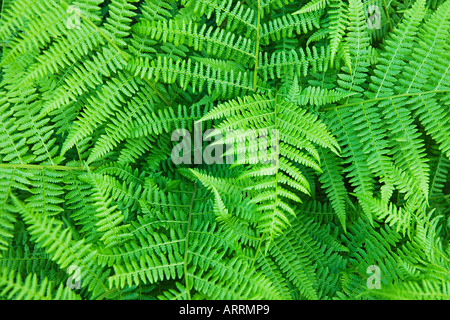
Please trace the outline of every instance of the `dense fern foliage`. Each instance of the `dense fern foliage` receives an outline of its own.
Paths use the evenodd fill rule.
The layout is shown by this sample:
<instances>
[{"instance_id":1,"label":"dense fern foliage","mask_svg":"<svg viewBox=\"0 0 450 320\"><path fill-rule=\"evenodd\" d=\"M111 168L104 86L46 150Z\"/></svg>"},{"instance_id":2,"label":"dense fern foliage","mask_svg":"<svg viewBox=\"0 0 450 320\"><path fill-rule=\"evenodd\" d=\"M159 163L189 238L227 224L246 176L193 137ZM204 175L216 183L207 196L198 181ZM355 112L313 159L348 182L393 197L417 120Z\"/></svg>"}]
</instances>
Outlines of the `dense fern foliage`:
<instances>
[{"instance_id":1,"label":"dense fern foliage","mask_svg":"<svg viewBox=\"0 0 450 320\"><path fill-rule=\"evenodd\" d=\"M0 0L0 299L450 299L450 178L450 0L381 1L377 0L25 0ZM190 141L201 154L231 142L237 143L220 158L244 154L238 161L198 161L185 152ZM270 150L265 161L256 161L248 136L258 131ZM200 125L201 133L182 145L173 138L178 132L193 132ZM174 149L190 159L180 163L173 161Z\"/></svg>"}]
</instances>

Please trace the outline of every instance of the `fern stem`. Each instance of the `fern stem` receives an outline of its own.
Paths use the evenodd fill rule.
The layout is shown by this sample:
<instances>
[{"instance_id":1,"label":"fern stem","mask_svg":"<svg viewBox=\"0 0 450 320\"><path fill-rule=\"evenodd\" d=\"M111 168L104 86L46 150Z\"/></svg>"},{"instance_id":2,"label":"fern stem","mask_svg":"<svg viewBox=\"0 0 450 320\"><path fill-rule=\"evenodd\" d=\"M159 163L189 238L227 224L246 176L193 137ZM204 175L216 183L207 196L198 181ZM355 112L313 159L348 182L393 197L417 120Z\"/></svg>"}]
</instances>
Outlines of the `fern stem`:
<instances>
[{"instance_id":1,"label":"fern stem","mask_svg":"<svg viewBox=\"0 0 450 320\"><path fill-rule=\"evenodd\" d=\"M186 221L182 221L166 220L157 220L143 225L131 231L130 233L133 234L144 228L145 228L153 224L158 223L178 223L183 224L187 223Z\"/></svg>"},{"instance_id":2,"label":"fern stem","mask_svg":"<svg viewBox=\"0 0 450 320\"><path fill-rule=\"evenodd\" d=\"M251 269L253 269L254 265L260 250L262 241L265 235L265 233L263 233L260 238L259 241L259 243L255 254L251 265Z\"/></svg>"},{"instance_id":3,"label":"fern stem","mask_svg":"<svg viewBox=\"0 0 450 320\"><path fill-rule=\"evenodd\" d=\"M166 105L170 107L172 103L163 96L156 87L155 84L151 82L151 81L146 78L144 78L144 80L155 92L158 96Z\"/></svg>"},{"instance_id":4,"label":"fern stem","mask_svg":"<svg viewBox=\"0 0 450 320\"><path fill-rule=\"evenodd\" d=\"M96 300L102 300L111 294L117 291L119 291L119 289L117 288L113 288L109 290L104 292L103 294L96 298Z\"/></svg>"},{"instance_id":5,"label":"fern stem","mask_svg":"<svg viewBox=\"0 0 450 320\"><path fill-rule=\"evenodd\" d=\"M275 192L274 207L274 211L272 217L272 226L274 225L276 212L275 211L278 205L278 189L279 169L279 163L277 160L276 165L275 186ZM277 94L275 95L274 108L274 124L275 130L278 130L277 121ZM269 241L273 241L273 233L271 232ZM277 152L279 152L279 146L277 146ZM266 253L268 248L269 247L266 247ZM277 157L279 156L278 154Z\"/></svg>"},{"instance_id":6,"label":"fern stem","mask_svg":"<svg viewBox=\"0 0 450 320\"><path fill-rule=\"evenodd\" d=\"M391 31L393 30L390 17L389 13L388 6L386 3L386 0L383 0L384 7L386 16L387 16L387 21L388 19L387 23L389 24L389 30ZM389 4L390 6L390 3Z\"/></svg>"}]
</instances>

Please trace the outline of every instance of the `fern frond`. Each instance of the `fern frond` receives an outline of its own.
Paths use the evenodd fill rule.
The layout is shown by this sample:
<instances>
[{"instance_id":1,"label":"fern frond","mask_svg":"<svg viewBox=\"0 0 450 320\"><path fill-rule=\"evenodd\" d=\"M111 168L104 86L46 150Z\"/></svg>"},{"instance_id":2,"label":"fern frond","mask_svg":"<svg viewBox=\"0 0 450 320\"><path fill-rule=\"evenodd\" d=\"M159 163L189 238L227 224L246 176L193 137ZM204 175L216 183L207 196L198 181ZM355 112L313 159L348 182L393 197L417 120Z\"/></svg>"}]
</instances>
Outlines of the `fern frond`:
<instances>
[{"instance_id":1,"label":"fern frond","mask_svg":"<svg viewBox=\"0 0 450 320\"><path fill-rule=\"evenodd\" d=\"M450 204L449 189L450 151L450 0L383 1L379 0L226 0L0 0L0 299L167 300L334 299L448 299L450 267Z\"/></svg>"},{"instance_id":2,"label":"fern frond","mask_svg":"<svg viewBox=\"0 0 450 320\"><path fill-rule=\"evenodd\" d=\"M72 234L70 230L63 227L63 223L57 220L42 215L38 215L25 206L12 194L13 200L24 220L34 242L38 243L62 269L72 265L80 267L82 281L80 286L87 287L91 292L95 296L108 290L105 284L105 277L109 273L99 266L95 260L97 251L92 248L90 244L85 243L85 240L76 241L72 239Z\"/></svg>"},{"instance_id":3,"label":"fern frond","mask_svg":"<svg viewBox=\"0 0 450 320\"><path fill-rule=\"evenodd\" d=\"M163 57L165 58L158 57L157 61L141 58L132 60L128 63L127 67L131 73L142 78L155 81L156 82L160 80L167 84L178 83L181 88L186 89L189 84L193 91L203 92L205 84L207 87L207 91L210 95L214 88L220 88L222 97L229 97L235 95L240 95L241 92L245 92L252 89L249 73L245 72L222 71L221 69L214 69L204 63L198 62L191 62L192 60L175 61L171 58Z\"/></svg>"},{"instance_id":4,"label":"fern frond","mask_svg":"<svg viewBox=\"0 0 450 320\"><path fill-rule=\"evenodd\" d=\"M94 191L92 196L94 201L97 201L93 204L96 209L96 213L95 215L97 219L96 228L98 233L102 235L100 240L108 247L120 245L132 236L127 232L128 224L123 224L125 218L123 212L116 210L118 205L112 206L111 205L113 198L109 198L110 194L116 194L115 198L120 201L123 197L123 195L117 195L116 190L118 189L122 191L120 184L114 182L113 178L106 175L100 175L96 173L89 173L87 176L78 176L82 181L90 183L93 187Z\"/></svg>"},{"instance_id":5,"label":"fern frond","mask_svg":"<svg viewBox=\"0 0 450 320\"><path fill-rule=\"evenodd\" d=\"M201 119L203 120L225 116L229 118L218 126L217 130L227 131L227 138L237 142L242 141L248 146L246 133L233 132L232 130L247 128L249 124L254 124L259 129L273 128L279 130L279 135L280 142L271 142L270 147L276 147L276 152L280 152L274 165L258 165L253 169L240 176L241 180L251 179L245 190L254 190L259 192L251 202L258 203L261 214L259 225L262 232L268 233L271 239L277 235L289 224L286 214L294 214L289 205L285 202L284 198L296 201L301 200L285 187L289 186L304 193L309 194L309 185L299 169L291 165L288 161L289 159L320 171L318 154L312 143L328 148L337 153L340 145L329 134L325 126L318 121L316 117L290 103L272 97L255 96L244 100L244 105L240 105L238 101L231 104L231 109L227 105L219 106ZM252 158L259 156L244 152L244 158L237 163L259 163ZM238 147L234 152L242 153ZM303 147L308 153L302 152ZM259 180L252 181L255 177ZM248 117L252 113L252 118Z\"/></svg>"},{"instance_id":6,"label":"fern frond","mask_svg":"<svg viewBox=\"0 0 450 320\"><path fill-rule=\"evenodd\" d=\"M185 20L169 20L168 22L164 20L162 21L154 22L144 21L134 26L133 30L138 33L151 39L160 40L172 43L176 46L185 45L192 47L197 51L204 52L211 56L221 59L226 59L240 61L244 66L249 60L254 59L253 46L252 41L244 37L238 36L230 32L227 32L222 29L210 27L208 28L206 24L193 24L191 20L188 24Z\"/></svg>"},{"instance_id":7,"label":"fern frond","mask_svg":"<svg viewBox=\"0 0 450 320\"><path fill-rule=\"evenodd\" d=\"M329 15L330 23L329 27L330 31L329 32L331 52L331 60L332 66L336 55L345 31L347 23L347 18L346 13L347 9L344 1L331 0L329 4L330 9L329 10Z\"/></svg>"},{"instance_id":8,"label":"fern frond","mask_svg":"<svg viewBox=\"0 0 450 320\"><path fill-rule=\"evenodd\" d=\"M104 25L104 31L111 41L121 48L127 45L127 43L124 38L128 37L131 26L129 25L132 21L132 18L137 14L133 11L137 9L136 5L131 4L139 1L137 0L112 0L108 7L108 11L109 17L105 20L107 21Z\"/></svg>"},{"instance_id":9,"label":"fern frond","mask_svg":"<svg viewBox=\"0 0 450 320\"><path fill-rule=\"evenodd\" d=\"M8 272L2 268L1 273L0 282L0 289L1 287L0 295L5 297L10 300L81 300L81 298L75 293L62 284L57 289L53 288L53 284L45 277L41 282L35 274L30 274L23 280L19 274L17 274L13 271Z\"/></svg>"},{"instance_id":10,"label":"fern frond","mask_svg":"<svg viewBox=\"0 0 450 320\"><path fill-rule=\"evenodd\" d=\"M299 10L294 13L295 14L301 14L305 13L319 10L325 8L325 7L328 3L328 0L312 0L309 2Z\"/></svg>"},{"instance_id":11,"label":"fern frond","mask_svg":"<svg viewBox=\"0 0 450 320\"><path fill-rule=\"evenodd\" d=\"M323 185L331 201L333 208L338 216L344 231L346 230L346 202L348 202L347 192L344 183L344 181L341 175L342 170L343 169L339 167L337 157L330 152L321 149L321 161L323 168L323 172L319 180Z\"/></svg>"},{"instance_id":12,"label":"fern frond","mask_svg":"<svg viewBox=\"0 0 450 320\"><path fill-rule=\"evenodd\" d=\"M438 283L426 280L425 280L420 283L414 282L406 282L398 284L383 288L381 291L377 291L373 293L377 297L382 299L397 300L448 300L450 297L450 288L448 283Z\"/></svg>"}]
</instances>

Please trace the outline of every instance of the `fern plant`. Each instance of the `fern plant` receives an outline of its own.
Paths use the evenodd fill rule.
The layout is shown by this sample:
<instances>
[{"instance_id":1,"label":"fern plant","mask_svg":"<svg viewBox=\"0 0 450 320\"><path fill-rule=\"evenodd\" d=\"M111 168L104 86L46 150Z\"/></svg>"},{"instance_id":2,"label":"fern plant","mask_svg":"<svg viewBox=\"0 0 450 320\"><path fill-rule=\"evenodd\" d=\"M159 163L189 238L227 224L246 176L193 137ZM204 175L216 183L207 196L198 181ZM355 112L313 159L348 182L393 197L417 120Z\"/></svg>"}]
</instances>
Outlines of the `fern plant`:
<instances>
[{"instance_id":1,"label":"fern plant","mask_svg":"<svg viewBox=\"0 0 450 320\"><path fill-rule=\"evenodd\" d=\"M0 22L0 299L179 299L284 299L449 299L450 161L450 0L381 1L289 0L2 0ZM268 150L262 159L257 151L262 144ZM216 161L201 159L206 153Z\"/></svg>"}]
</instances>

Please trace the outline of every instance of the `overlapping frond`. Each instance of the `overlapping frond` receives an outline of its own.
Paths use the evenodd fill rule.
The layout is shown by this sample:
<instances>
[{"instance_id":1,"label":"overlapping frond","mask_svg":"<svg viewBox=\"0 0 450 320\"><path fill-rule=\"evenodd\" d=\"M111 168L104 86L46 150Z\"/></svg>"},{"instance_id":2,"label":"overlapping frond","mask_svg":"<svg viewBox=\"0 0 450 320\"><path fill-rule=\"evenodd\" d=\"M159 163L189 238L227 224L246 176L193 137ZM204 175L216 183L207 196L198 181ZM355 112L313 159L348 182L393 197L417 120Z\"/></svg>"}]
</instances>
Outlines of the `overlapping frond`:
<instances>
[{"instance_id":1,"label":"overlapping frond","mask_svg":"<svg viewBox=\"0 0 450 320\"><path fill-rule=\"evenodd\" d=\"M0 32L0 299L243 299L449 299L449 279L450 65L450 0L383 1L379 0L254 0L248 1L226 0L17 0L2 2Z\"/></svg>"}]
</instances>

